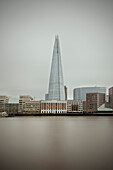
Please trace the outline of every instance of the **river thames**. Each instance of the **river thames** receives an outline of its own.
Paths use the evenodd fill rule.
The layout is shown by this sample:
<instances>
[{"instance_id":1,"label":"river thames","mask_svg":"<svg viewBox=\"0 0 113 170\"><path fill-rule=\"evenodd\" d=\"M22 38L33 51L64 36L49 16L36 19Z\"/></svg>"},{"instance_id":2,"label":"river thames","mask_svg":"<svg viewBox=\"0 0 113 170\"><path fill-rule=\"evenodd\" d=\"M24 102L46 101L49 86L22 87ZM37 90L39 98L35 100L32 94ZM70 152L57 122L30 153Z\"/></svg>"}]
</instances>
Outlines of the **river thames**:
<instances>
[{"instance_id":1,"label":"river thames","mask_svg":"<svg viewBox=\"0 0 113 170\"><path fill-rule=\"evenodd\" d=\"M52 117L47 116L41 117L18 117L4 118L0 118L0 170L34 170L96 170L113 170L113 116L77 116L69 117L63 116L56 116Z\"/></svg>"}]
</instances>

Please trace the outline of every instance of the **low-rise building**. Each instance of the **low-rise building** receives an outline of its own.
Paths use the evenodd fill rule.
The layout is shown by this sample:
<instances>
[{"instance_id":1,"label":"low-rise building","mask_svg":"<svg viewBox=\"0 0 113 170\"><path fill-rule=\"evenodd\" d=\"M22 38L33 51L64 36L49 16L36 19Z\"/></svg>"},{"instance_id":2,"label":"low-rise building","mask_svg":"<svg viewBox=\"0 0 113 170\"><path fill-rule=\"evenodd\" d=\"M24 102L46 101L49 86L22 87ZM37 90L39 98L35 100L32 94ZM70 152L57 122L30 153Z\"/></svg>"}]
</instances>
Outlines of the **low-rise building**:
<instances>
[{"instance_id":1,"label":"low-rise building","mask_svg":"<svg viewBox=\"0 0 113 170\"><path fill-rule=\"evenodd\" d=\"M5 95L0 95L0 112L5 112L5 104L8 103L9 99L9 96Z\"/></svg>"},{"instance_id":2,"label":"low-rise building","mask_svg":"<svg viewBox=\"0 0 113 170\"><path fill-rule=\"evenodd\" d=\"M10 97L8 103L6 103L5 107L5 111L9 114L18 114L19 110L19 97Z\"/></svg>"},{"instance_id":3,"label":"low-rise building","mask_svg":"<svg viewBox=\"0 0 113 170\"><path fill-rule=\"evenodd\" d=\"M67 103L67 112L70 113L83 113L83 101L79 100L68 100Z\"/></svg>"},{"instance_id":4,"label":"low-rise building","mask_svg":"<svg viewBox=\"0 0 113 170\"><path fill-rule=\"evenodd\" d=\"M99 107L103 104L105 103L105 93L87 93L86 96L87 110L87 112L91 112L92 113L97 112Z\"/></svg>"},{"instance_id":5,"label":"low-rise building","mask_svg":"<svg viewBox=\"0 0 113 170\"><path fill-rule=\"evenodd\" d=\"M23 112L30 113L40 113L41 112L40 105L40 101L26 101L24 105L23 106Z\"/></svg>"},{"instance_id":6,"label":"low-rise building","mask_svg":"<svg viewBox=\"0 0 113 170\"><path fill-rule=\"evenodd\" d=\"M26 102L31 101L34 99L29 95L20 95L19 102L19 112L23 112L23 107Z\"/></svg>"},{"instance_id":7,"label":"low-rise building","mask_svg":"<svg viewBox=\"0 0 113 170\"><path fill-rule=\"evenodd\" d=\"M98 108L98 112L101 113L112 113L113 111L112 107L111 109L108 103L107 104L105 103L103 104Z\"/></svg>"},{"instance_id":8,"label":"low-rise building","mask_svg":"<svg viewBox=\"0 0 113 170\"><path fill-rule=\"evenodd\" d=\"M6 106L5 111L9 114L18 114L19 108L19 104L17 103L7 103Z\"/></svg>"},{"instance_id":9,"label":"low-rise building","mask_svg":"<svg viewBox=\"0 0 113 170\"><path fill-rule=\"evenodd\" d=\"M109 102L112 109L113 109L113 87L109 88Z\"/></svg>"},{"instance_id":10,"label":"low-rise building","mask_svg":"<svg viewBox=\"0 0 113 170\"><path fill-rule=\"evenodd\" d=\"M54 114L67 113L67 101L58 101L52 100L54 101L50 100L52 101L46 100L48 101L41 101L41 113L53 113Z\"/></svg>"}]
</instances>

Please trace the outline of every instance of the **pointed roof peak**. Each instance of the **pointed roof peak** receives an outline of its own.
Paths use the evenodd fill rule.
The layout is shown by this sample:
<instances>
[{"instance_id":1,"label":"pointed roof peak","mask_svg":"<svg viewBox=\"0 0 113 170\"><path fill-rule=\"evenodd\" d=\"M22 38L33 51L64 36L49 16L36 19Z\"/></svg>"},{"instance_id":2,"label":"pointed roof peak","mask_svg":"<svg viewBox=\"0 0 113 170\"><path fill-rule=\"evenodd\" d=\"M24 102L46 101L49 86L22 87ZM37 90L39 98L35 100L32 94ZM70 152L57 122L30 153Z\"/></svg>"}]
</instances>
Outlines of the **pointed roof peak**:
<instances>
[{"instance_id":1,"label":"pointed roof peak","mask_svg":"<svg viewBox=\"0 0 113 170\"><path fill-rule=\"evenodd\" d=\"M55 35L55 46L58 46L59 42L59 38L58 35Z\"/></svg>"},{"instance_id":2,"label":"pointed roof peak","mask_svg":"<svg viewBox=\"0 0 113 170\"><path fill-rule=\"evenodd\" d=\"M57 35L55 35L55 39L54 48L56 48L58 53L60 54L60 49L59 40L59 36Z\"/></svg>"},{"instance_id":3,"label":"pointed roof peak","mask_svg":"<svg viewBox=\"0 0 113 170\"><path fill-rule=\"evenodd\" d=\"M59 39L58 33L56 36L55 34L55 39Z\"/></svg>"}]
</instances>

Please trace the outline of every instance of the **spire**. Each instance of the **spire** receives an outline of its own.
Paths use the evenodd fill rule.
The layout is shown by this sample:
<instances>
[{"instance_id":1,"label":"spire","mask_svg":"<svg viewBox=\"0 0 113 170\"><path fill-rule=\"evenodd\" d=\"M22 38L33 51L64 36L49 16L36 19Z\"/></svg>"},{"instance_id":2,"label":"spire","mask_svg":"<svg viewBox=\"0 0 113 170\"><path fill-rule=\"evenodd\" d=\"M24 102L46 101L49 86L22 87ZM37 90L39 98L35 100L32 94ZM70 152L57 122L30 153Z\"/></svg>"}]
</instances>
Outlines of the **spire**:
<instances>
[{"instance_id":1,"label":"spire","mask_svg":"<svg viewBox=\"0 0 113 170\"><path fill-rule=\"evenodd\" d=\"M58 35L55 36L55 41L54 45L53 54L51 67L50 78L49 83L48 96L48 100L65 100L64 86L63 77L62 67L61 58L60 50L59 39Z\"/></svg>"},{"instance_id":2,"label":"spire","mask_svg":"<svg viewBox=\"0 0 113 170\"><path fill-rule=\"evenodd\" d=\"M56 34L55 39L54 48L58 46L58 38Z\"/></svg>"}]
</instances>

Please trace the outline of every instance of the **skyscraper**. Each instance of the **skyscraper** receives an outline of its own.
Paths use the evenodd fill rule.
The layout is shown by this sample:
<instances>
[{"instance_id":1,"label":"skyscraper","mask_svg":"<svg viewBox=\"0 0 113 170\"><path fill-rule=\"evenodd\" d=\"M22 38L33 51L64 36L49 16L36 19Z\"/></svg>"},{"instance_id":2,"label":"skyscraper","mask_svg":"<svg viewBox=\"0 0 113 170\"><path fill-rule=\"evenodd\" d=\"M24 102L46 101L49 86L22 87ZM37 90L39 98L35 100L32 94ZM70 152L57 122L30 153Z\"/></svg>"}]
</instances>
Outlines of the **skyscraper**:
<instances>
[{"instance_id":1,"label":"skyscraper","mask_svg":"<svg viewBox=\"0 0 113 170\"><path fill-rule=\"evenodd\" d=\"M59 43L59 37L57 36L55 36L55 40L53 52L52 62L50 75L49 84L48 94L46 94L46 100L65 100L64 84L63 79L62 63L61 60L60 48Z\"/></svg>"}]
</instances>

